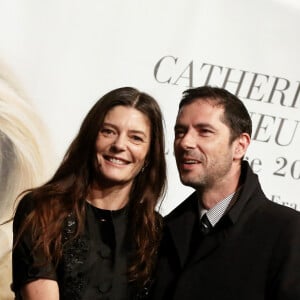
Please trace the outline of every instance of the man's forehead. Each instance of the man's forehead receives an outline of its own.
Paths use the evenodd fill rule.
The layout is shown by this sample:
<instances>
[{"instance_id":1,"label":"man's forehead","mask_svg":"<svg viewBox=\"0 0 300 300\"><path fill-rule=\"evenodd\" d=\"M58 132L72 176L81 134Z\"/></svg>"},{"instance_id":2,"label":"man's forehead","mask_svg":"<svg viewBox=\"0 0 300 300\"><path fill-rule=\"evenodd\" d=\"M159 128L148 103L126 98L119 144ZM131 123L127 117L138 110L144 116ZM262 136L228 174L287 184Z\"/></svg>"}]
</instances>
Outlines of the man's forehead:
<instances>
[{"instance_id":1,"label":"man's forehead","mask_svg":"<svg viewBox=\"0 0 300 300\"><path fill-rule=\"evenodd\" d=\"M181 115L183 113L192 106L193 106L193 111L197 111L203 109L203 106L210 107L214 110L216 111L220 111L224 112L224 107L220 102L213 98L196 98L195 100L185 104L182 106L180 108L177 116Z\"/></svg>"}]
</instances>

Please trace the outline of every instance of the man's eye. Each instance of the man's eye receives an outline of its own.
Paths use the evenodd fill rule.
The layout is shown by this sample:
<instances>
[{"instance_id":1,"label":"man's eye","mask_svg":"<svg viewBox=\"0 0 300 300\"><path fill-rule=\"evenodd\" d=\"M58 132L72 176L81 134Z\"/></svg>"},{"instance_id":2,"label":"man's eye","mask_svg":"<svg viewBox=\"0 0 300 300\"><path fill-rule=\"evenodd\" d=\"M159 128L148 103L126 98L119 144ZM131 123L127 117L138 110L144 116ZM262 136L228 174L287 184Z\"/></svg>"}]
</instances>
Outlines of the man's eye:
<instances>
[{"instance_id":1,"label":"man's eye","mask_svg":"<svg viewBox=\"0 0 300 300\"><path fill-rule=\"evenodd\" d=\"M212 130L211 129L207 129L203 128L205 129L201 129L200 134L204 135L208 135L212 133Z\"/></svg>"},{"instance_id":2,"label":"man's eye","mask_svg":"<svg viewBox=\"0 0 300 300\"><path fill-rule=\"evenodd\" d=\"M184 131L175 131L175 137L178 138L185 136L184 135Z\"/></svg>"}]
</instances>

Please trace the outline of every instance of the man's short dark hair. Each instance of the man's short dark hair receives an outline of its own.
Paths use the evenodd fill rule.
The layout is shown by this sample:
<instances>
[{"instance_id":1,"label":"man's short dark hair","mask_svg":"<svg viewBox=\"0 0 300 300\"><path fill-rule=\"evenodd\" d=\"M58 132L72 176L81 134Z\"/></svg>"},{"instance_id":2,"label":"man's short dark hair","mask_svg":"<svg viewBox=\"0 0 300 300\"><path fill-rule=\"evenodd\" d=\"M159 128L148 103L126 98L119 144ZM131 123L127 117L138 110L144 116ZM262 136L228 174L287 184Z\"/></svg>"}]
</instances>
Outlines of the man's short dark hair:
<instances>
[{"instance_id":1,"label":"man's short dark hair","mask_svg":"<svg viewBox=\"0 0 300 300\"><path fill-rule=\"evenodd\" d=\"M248 133L251 138L252 128L252 122L249 114L245 106L241 100L237 97L228 91L222 88L207 86L200 87L189 89L183 92L183 96L179 104L179 109L195 101L205 101L214 102L215 104L224 108L224 117L222 121L230 128L231 134L231 142L243 133Z\"/></svg>"}]
</instances>

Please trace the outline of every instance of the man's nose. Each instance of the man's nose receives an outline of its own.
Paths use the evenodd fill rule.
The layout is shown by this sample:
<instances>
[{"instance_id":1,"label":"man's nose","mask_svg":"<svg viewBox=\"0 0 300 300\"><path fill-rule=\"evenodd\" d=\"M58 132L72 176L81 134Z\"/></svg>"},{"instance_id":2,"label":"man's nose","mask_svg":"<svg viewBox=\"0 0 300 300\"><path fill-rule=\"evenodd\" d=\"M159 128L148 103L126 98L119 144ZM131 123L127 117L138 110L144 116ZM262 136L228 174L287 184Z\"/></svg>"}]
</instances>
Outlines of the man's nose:
<instances>
[{"instance_id":1,"label":"man's nose","mask_svg":"<svg viewBox=\"0 0 300 300\"><path fill-rule=\"evenodd\" d=\"M189 132L187 132L182 138L180 141L180 146L185 149L191 149L196 147L196 139L193 133Z\"/></svg>"}]
</instances>

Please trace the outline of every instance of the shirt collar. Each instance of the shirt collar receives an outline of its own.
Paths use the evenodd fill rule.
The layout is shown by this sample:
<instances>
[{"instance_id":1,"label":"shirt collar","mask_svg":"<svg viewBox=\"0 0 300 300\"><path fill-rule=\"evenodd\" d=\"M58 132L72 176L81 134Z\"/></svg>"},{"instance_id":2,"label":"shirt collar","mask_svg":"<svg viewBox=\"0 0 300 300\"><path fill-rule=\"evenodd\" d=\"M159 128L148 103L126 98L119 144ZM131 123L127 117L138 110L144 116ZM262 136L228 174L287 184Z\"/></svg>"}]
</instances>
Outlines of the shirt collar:
<instances>
[{"instance_id":1,"label":"shirt collar","mask_svg":"<svg viewBox=\"0 0 300 300\"><path fill-rule=\"evenodd\" d=\"M225 213L231 202L231 201L236 193L237 192L234 192L223 199L215 205L215 206L208 210L203 207L200 201L198 201L199 206L200 218L200 220L205 213L206 213L208 219L213 227L214 227L221 218Z\"/></svg>"}]
</instances>

